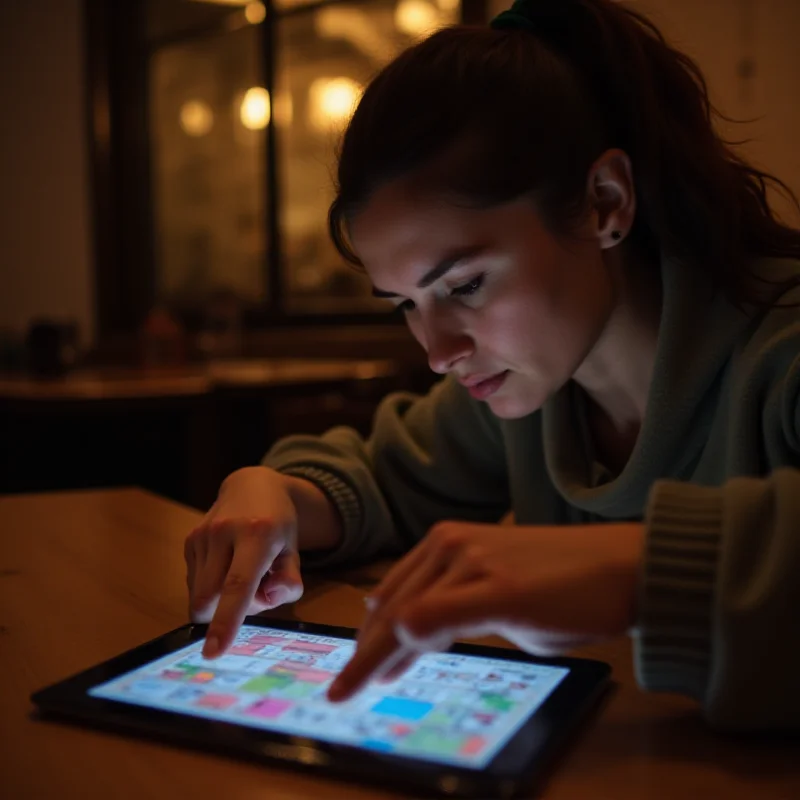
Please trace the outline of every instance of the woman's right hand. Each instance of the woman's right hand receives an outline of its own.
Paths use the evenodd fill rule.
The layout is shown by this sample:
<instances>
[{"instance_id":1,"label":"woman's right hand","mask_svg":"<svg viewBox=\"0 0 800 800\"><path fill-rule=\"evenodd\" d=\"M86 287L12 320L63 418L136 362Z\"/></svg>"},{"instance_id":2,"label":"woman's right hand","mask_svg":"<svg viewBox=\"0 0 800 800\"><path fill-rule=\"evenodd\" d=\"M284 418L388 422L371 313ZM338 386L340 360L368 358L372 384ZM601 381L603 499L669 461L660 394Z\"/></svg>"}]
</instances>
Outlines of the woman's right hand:
<instances>
[{"instance_id":1,"label":"woman's right hand","mask_svg":"<svg viewBox=\"0 0 800 800\"><path fill-rule=\"evenodd\" d=\"M245 616L298 600L303 592L298 546L298 515L290 490L292 478L265 467L248 467L232 473L221 486L217 500L199 525L186 539L185 548L191 620L210 623L202 654L209 659L221 654L230 646Z\"/></svg>"}]
</instances>

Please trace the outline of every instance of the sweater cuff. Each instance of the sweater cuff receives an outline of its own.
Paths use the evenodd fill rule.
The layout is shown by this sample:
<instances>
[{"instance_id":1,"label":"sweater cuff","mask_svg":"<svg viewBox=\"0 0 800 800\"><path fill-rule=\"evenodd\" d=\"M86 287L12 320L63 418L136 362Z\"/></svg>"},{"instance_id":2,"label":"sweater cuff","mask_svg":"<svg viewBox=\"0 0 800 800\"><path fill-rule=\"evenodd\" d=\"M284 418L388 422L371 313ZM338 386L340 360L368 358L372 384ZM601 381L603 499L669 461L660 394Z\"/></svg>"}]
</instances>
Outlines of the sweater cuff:
<instances>
[{"instance_id":1,"label":"sweater cuff","mask_svg":"<svg viewBox=\"0 0 800 800\"><path fill-rule=\"evenodd\" d=\"M638 609L638 625L634 637L637 677L641 687L651 691L678 692L702 701L705 697L711 668L712 636L712 613L719 556L723 514L723 491L719 488L703 487L670 481L658 481L651 491L646 517L647 535Z\"/></svg>"},{"instance_id":2,"label":"sweater cuff","mask_svg":"<svg viewBox=\"0 0 800 800\"><path fill-rule=\"evenodd\" d=\"M336 509L342 524L342 540L339 546L332 550L322 551L303 551L301 555L301 563L305 566L316 568L326 568L348 564L358 560L358 532L361 526L362 516L361 504L358 495L350 485L336 474L323 468L310 465L296 465L278 469L280 473L304 479L316 485L329 499Z\"/></svg>"}]
</instances>

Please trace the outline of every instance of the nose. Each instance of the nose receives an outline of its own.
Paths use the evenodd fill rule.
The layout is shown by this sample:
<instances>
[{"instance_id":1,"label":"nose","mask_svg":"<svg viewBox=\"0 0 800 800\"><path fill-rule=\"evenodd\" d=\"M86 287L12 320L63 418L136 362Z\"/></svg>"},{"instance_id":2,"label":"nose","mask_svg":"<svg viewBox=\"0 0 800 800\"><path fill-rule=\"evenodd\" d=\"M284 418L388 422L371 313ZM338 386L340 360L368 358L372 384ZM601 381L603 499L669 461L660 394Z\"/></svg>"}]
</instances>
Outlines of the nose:
<instances>
[{"instance_id":1,"label":"nose","mask_svg":"<svg viewBox=\"0 0 800 800\"><path fill-rule=\"evenodd\" d=\"M452 326L445 326L434 322L425 326L423 345L427 351L429 364L433 371L439 374L446 374L451 371L456 363L472 354L474 350L474 343L471 337L463 330Z\"/></svg>"}]
</instances>

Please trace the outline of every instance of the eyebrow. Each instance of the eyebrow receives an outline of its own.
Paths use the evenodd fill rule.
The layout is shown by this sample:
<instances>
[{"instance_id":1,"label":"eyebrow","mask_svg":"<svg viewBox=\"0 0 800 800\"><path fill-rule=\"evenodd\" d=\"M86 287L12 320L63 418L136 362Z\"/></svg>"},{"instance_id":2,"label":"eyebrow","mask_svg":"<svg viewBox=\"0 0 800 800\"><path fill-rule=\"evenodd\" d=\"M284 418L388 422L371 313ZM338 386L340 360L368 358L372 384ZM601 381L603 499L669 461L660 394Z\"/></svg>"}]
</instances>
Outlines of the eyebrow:
<instances>
[{"instance_id":1,"label":"eyebrow","mask_svg":"<svg viewBox=\"0 0 800 800\"><path fill-rule=\"evenodd\" d=\"M481 253L484 249L483 247L471 247L451 254L445 257L434 267L423 276L417 283L417 288L426 288L434 283L442 277L448 272L459 265L463 262L474 258ZM397 293L386 291L374 286L372 293L374 297L389 299L399 297Z\"/></svg>"}]
</instances>

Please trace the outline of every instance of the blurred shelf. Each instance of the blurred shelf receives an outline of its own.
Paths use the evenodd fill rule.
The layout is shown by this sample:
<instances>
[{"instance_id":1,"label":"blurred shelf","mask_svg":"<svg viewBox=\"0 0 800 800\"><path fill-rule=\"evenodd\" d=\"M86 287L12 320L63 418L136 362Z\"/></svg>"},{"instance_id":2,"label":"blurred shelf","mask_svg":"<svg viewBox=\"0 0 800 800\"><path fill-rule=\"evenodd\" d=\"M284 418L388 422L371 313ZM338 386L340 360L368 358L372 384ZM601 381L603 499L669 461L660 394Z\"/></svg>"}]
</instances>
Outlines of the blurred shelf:
<instances>
[{"instance_id":1,"label":"blurred shelf","mask_svg":"<svg viewBox=\"0 0 800 800\"><path fill-rule=\"evenodd\" d=\"M219 388L264 388L382 378L390 377L398 373L398 366L393 360L309 359L235 359L210 362L206 365L181 368L105 368L73 371L59 378L43 379L12 375L0 376L0 399L33 400L89 400L167 397L193 397L209 394Z\"/></svg>"}]
</instances>

